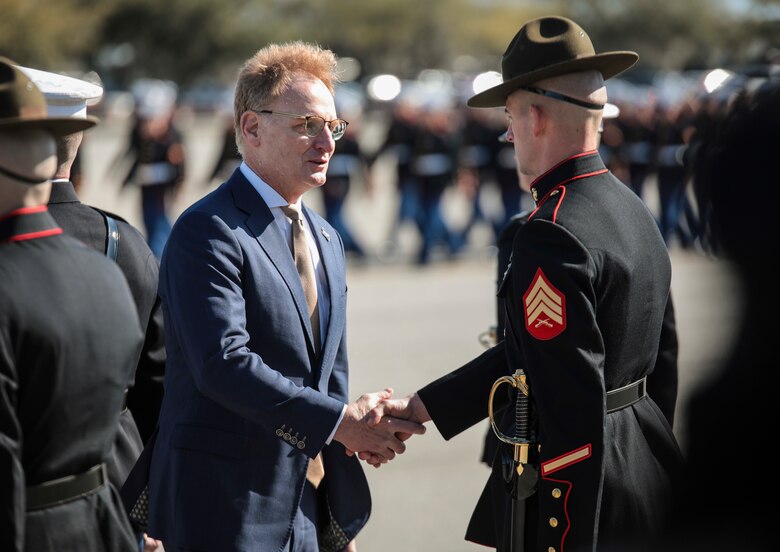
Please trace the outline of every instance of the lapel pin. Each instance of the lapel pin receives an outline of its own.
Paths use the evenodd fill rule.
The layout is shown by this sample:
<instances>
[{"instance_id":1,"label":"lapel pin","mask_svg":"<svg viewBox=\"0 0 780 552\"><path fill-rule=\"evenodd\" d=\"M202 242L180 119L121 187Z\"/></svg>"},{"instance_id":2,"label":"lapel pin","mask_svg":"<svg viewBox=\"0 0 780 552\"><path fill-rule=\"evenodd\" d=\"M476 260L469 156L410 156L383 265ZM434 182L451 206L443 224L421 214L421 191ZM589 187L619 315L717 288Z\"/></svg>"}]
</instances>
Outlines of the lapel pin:
<instances>
[{"instance_id":1,"label":"lapel pin","mask_svg":"<svg viewBox=\"0 0 780 552\"><path fill-rule=\"evenodd\" d=\"M330 236L322 226L321 228L321 232L324 237L326 240L330 241Z\"/></svg>"}]
</instances>

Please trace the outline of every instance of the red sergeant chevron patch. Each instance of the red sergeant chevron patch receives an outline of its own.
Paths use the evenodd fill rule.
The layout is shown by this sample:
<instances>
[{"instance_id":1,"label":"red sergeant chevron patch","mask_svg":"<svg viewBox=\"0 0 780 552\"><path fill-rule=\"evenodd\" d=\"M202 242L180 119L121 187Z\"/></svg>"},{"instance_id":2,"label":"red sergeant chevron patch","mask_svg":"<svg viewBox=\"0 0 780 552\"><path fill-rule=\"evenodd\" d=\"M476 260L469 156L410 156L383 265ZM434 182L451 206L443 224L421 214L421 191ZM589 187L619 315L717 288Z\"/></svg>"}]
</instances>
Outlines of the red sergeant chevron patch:
<instances>
[{"instance_id":1,"label":"red sergeant chevron patch","mask_svg":"<svg viewBox=\"0 0 780 552\"><path fill-rule=\"evenodd\" d=\"M549 340L559 335L566 327L566 319L565 296L549 282L542 270L539 267L529 287L523 296L523 304L526 328L533 337L540 340Z\"/></svg>"}]
</instances>

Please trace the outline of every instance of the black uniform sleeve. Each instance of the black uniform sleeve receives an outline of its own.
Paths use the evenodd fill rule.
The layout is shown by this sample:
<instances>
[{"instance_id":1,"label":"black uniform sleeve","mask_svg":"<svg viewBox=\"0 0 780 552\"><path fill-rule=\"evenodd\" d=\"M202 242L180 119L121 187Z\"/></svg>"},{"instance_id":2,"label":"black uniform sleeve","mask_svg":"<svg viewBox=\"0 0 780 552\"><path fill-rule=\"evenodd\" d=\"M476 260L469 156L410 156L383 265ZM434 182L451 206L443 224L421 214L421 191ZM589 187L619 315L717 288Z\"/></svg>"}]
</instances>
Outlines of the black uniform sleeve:
<instances>
[{"instance_id":1,"label":"black uniform sleeve","mask_svg":"<svg viewBox=\"0 0 780 552\"><path fill-rule=\"evenodd\" d=\"M482 353L483 354L452 372L430 383L417 392L441 435L447 440L485 419L488 414L488 401L491 387L497 379L509 373L507 366L503 342ZM499 403L493 407L499 410L503 405Z\"/></svg>"},{"instance_id":2,"label":"black uniform sleeve","mask_svg":"<svg viewBox=\"0 0 780 552\"><path fill-rule=\"evenodd\" d=\"M671 427L673 426L678 387L678 342L675 317L672 297L670 293L665 310L659 343L658 353L654 369L647 377L647 385L648 393L661 410Z\"/></svg>"}]
</instances>

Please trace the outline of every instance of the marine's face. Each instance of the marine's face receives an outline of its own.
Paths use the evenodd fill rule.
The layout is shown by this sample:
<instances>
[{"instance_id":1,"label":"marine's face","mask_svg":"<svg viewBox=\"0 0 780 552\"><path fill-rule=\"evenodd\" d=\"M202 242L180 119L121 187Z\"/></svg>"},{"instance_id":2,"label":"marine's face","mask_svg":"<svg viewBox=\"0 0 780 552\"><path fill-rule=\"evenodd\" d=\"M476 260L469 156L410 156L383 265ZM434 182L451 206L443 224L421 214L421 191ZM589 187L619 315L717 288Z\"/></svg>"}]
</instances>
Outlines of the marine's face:
<instances>
[{"instance_id":1,"label":"marine's face","mask_svg":"<svg viewBox=\"0 0 780 552\"><path fill-rule=\"evenodd\" d=\"M533 171L531 155L532 121L529 111L530 107L524 100L523 91L516 91L508 96L505 107L505 112L507 119L507 132L506 139L514 145L515 156L517 164L517 169L520 180L520 186L524 191L529 191L532 178L525 178L533 175Z\"/></svg>"}]
</instances>

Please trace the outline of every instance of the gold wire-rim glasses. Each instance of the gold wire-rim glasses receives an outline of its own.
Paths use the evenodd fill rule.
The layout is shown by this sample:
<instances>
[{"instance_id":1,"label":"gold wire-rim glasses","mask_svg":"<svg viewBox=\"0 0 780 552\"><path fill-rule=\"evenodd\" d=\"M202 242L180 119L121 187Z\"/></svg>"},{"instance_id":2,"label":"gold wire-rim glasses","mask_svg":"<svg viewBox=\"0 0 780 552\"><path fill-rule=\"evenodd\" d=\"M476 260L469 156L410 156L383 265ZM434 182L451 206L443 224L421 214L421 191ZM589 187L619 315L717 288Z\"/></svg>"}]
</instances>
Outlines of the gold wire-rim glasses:
<instances>
[{"instance_id":1,"label":"gold wire-rim glasses","mask_svg":"<svg viewBox=\"0 0 780 552\"><path fill-rule=\"evenodd\" d=\"M313 138L317 136L324 130L326 125L329 129L334 140L335 141L339 140L344 134L349 123L346 120L338 118L331 120L326 120L322 117L314 115L302 115L285 112L270 110L260 110L254 112L261 114L272 114L284 116L289 118L304 119L304 131L307 136Z\"/></svg>"}]
</instances>

